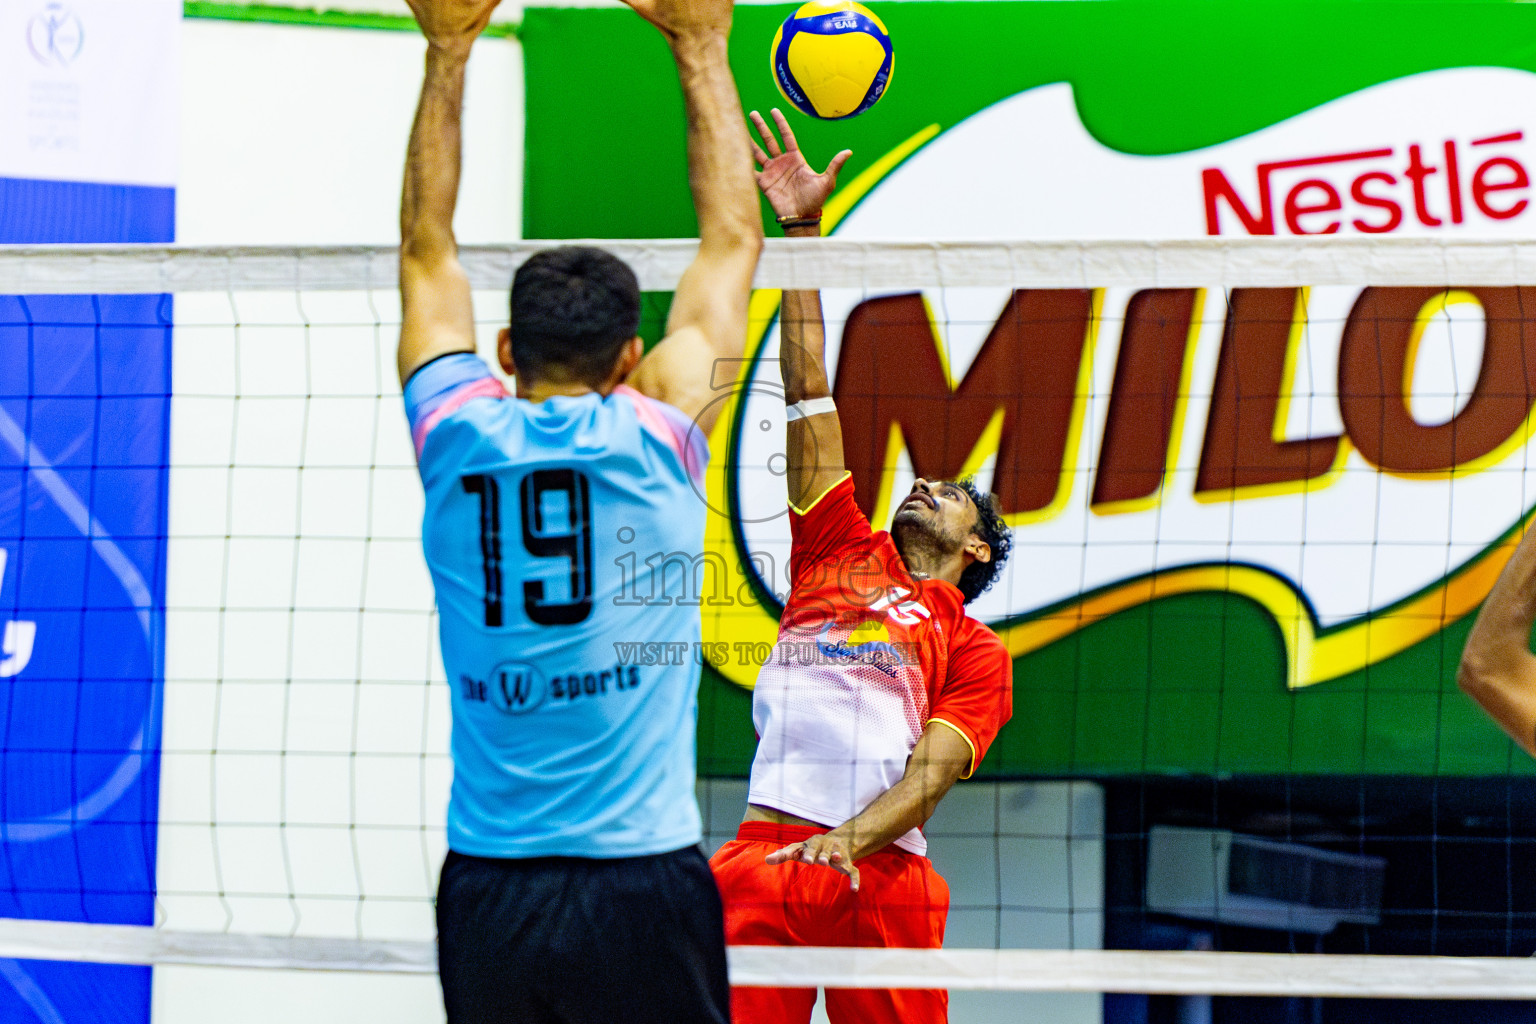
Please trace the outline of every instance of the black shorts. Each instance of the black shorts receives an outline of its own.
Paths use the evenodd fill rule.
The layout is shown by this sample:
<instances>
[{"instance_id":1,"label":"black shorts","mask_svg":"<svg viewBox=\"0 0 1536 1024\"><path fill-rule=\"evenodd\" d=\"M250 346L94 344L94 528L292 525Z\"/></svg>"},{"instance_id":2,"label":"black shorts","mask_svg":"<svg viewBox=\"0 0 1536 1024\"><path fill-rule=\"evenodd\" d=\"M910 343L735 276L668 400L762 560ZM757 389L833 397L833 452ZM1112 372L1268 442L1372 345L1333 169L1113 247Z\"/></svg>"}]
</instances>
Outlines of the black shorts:
<instances>
[{"instance_id":1,"label":"black shorts","mask_svg":"<svg viewBox=\"0 0 1536 1024\"><path fill-rule=\"evenodd\" d=\"M706 860L697 848L689 847L666 855L608 860L558 857L517 860L486 859L449 853L442 869L437 904L439 969L449 1024L729 1024L729 995L721 898Z\"/></svg>"}]
</instances>

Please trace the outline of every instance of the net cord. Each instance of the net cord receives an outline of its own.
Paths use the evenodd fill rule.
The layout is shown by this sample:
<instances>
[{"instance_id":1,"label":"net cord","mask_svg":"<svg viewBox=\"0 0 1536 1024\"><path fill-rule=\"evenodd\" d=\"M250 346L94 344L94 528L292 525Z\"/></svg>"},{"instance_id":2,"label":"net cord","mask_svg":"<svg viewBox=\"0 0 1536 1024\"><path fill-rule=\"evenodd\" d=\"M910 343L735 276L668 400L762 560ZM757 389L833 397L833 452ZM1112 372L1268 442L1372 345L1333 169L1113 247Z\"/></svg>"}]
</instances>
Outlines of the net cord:
<instances>
[{"instance_id":1,"label":"net cord","mask_svg":"<svg viewBox=\"0 0 1536 1024\"><path fill-rule=\"evenodd\" d=\"M958 990L1374 998L1536 999L1536 959L1363 955L1261 954L1256 953L951 949L947 950L740 946L729 949L731 980L734 985L859 988L944 988ZM119 964L265 968L429 975L437 970L433 943L174 931L148 927L0 919L0 957Z\"/></svg>"},{"instance_id":2,"label":"net cord","mask_svg":"<svg viewBox=\"0 0 1536 1024\"><path fill-rule=\"evenodd\" d=\"M1167 241L851 241L840 239L768 239L755 281L759 288L881 288L943 285L947 287L1283 287L1331 285L1417 285L1500 286L1536 282L1536 242L1458 241L1418 238L1380 239L1244 238ZM397 286L397 250L393 247L312 247L0 246L0 294L149 294L187 292L392 290ZM634 267L643 290L671 290L698 250L695 239L532 242L460 248L460 259L475 289L504 289L516 268L532 253L554 245L593 244L613 252Z\"/></svg>"}]
</instances>

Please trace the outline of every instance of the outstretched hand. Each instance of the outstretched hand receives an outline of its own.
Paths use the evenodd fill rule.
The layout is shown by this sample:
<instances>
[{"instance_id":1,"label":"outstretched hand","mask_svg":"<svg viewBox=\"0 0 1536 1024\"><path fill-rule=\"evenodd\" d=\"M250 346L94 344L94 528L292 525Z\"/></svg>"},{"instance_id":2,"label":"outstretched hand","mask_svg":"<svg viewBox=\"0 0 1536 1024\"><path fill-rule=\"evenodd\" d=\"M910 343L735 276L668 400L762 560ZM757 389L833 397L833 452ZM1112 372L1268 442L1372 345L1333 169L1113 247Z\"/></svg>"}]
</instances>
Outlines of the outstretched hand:
<instances>
[{"instance_id":1,"label":"outstretched hand","mask_svg":"<svg viewBox=\"0 0 1536 1024\"><path fill-rule=\"evenodd\" d=\"M406 0L428 41L434 45L451 52L465 53L487 25L500 0Z\"/></svg>"},{"instance_id":2,"label":"outstretched hand","mask_svg":"<svg viewBox=\"0 0 1536 1024\"><path fill-rule=\"evenodd\" d=\"M755 176L758 185L778 218L811 218L820 216L824 203L836 187L838 173L852 153L845 149L833 157L824 172L817 174L806 161L785 116L776 108L771 110L782 145L759 113L752 110L750 118L763 142L763 147L753 144L754 158L761 168Z\"/></svg>"},{"instance_id":3,"label":"outstretched hand","mask_svg":"<svg viewBox=\"0 0 1536 1024\"><path fill-rule=\"evenodd\" d=\"M845 840L829 833L813 835L805 841L793 843L772 852L764 860L770 865L794 862L825 866L849 876L851 890L857 892L860 886L859 873L850 849Z\"/></svg>"},{"instance_id":4,"label":"outstretched hand","mask_svg":"<svg viewBox=\"0 0 1536 1024\"><path fill-rule=\"evenodd\" d=\"M677 40L686 36L717 35L723 38L729 32L734 4L732 0L623 0L641 16L655 26L670 40Z\"/></svg>"}]
</instances>

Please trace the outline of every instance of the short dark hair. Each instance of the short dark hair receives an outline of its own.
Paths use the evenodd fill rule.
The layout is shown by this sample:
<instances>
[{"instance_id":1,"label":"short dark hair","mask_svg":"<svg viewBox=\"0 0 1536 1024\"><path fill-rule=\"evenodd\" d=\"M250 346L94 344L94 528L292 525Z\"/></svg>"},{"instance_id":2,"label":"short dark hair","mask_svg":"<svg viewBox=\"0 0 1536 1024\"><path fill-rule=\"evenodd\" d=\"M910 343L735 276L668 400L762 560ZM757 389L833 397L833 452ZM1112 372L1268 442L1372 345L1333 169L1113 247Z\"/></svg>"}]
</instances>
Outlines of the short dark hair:
<instances>
[{"instance_id":1,"label":"short dark hair","mask_svg":"<svg viewBox=\"0 0 1536 1024\"><path fill-rule=\"evenodd\" d=\"M537 252L517 269L512 286L510 330L512 354L518 374L536 378L579 381L595 385L608 378L623 346L638 332L641 308L638 282L632 268L608 252L593 247L567 246Z\"/></svg>"},{"instance_id":2,"label":"short dark hair","mask_svg":"<svg viewBox=\"0 0 1536 1024\"><path fill-rule=\"evenodd\" d=\"M973 478L968 477L953 482L966 493L977 509L978 518L972 532L990 546L990 561L975 560L963 571L958 585L965 603L969 604L992 586L1000 574L1003 566L1010 554L1013 542L1012 532L1003 518L1000 501L996 495L982 492L976 485Z\"/></svg>"}]
</instances>

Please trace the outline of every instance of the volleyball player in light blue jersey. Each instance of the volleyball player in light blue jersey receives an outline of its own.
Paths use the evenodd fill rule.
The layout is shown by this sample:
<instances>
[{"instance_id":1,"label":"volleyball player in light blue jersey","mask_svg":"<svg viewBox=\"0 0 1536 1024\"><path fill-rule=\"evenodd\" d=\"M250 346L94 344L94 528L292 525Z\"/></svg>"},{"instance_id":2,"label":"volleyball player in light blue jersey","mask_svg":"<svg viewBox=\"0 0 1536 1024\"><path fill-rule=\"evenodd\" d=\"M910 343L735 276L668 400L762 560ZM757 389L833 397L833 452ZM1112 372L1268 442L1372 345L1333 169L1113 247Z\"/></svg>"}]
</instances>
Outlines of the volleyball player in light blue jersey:
<instances>
[{"instance_id":1,"label":"volleyball player in light blue jersey","mask_svg":"<svg viewBox=\"0 0 1536 1024\"><path fill-rule=\"evenodd\" d=\"M426 496L424 545L438 600L445 668L453 688L453 786L449 809L449 845L456 852L483 857L629 857L670 852L700 841L701 826L693 789L699 610L689 600L691 568L703 535L702 472L709 456L704 437L680 411L625 387L533 402L507 396L480 358L464 353L441 357L414 373L405 390ZM646 554L686 553L689 570L627 580L613 563L628 552L647 575ZM635 640L661 643L646 666L625 651Z\"/></svg>"},{"instance_id":2,"label":"volleyball player in light blue jersey","mask_svg":"<svg viewBox=\"0 0 1536 1024\"><path fill-rule=\"evenodd\" d=\"M460 170L460 125L466 58L498 0L408 0L429 42L425 80L410 142L402 201L400 374L426 492L424 545L439 603L443 657L452 688L454 780L437 910L440 972L449 1022L693 1022L725 1024L730 1014L719 894L698 846L702 831L693 794L698 607L671 601L662 572L674 552L694 559L702 552L705 508L699 487L718 403L710 385L716 362L743 354L751 279L762 244L750 149L727 55L731 0L628 0L667 39L677 64L686 108L689 177L700 230L699 255L678 283L664 340L647 355L638 336L639 289L632 271L612 255L584 247L535 254L515 275L510 325L498 336L498 362L517 382L511 397L476 355L471 295L451 230ZM626 665L618 655L627 644L659 643L672 654ZM624 578L619 565L645 566L656 578Z\"/></svg>"}]
</instances>

